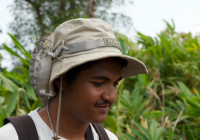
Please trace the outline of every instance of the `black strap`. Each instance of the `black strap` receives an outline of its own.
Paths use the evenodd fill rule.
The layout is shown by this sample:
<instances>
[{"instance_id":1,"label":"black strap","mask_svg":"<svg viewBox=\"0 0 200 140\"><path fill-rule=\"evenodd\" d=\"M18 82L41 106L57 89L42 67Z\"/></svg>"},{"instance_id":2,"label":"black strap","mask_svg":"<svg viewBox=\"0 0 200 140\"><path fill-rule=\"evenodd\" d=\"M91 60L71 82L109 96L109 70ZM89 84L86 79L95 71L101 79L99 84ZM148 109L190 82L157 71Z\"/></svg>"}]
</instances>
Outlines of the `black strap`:
<instances>
[{"instance_id":1,"label":"black strap","mask_svg":"<svg viewBox=\"0 0 200 140\"><path fill-rule=\"evenodd\" d=\"M94 137L93 137L90 125L89 126L86 132L86 133L85 137L86 135L86 140L94 140Z\"/></svg>"},{"instance_id":2,"label":"black strap","mask_svg":"<svg viewBox=\"0 0 200 140\"><path fill-rule=\"evenodd\" d=\"M105 129L101 126L101 124L96 123L92 123L92 124L99 136L99 140L109 140L109 138L106 132L105 133Z\"/></svg>"},{"instance_id":3,"label":"black strap","mask_svg":"<svg viewBox=\"0 0 200 140\"><path fill-rule=\"evenodd\" d=\"M6 124L10 122L12 123L12 124L15 128L19 138L19 140L39 140L38 134L34 123L32 119L29 115L22 115L24 116L12 117L11 117L4 119L4 124Z\"/></svg>"},{"instance_id":4,"label":"black strap","mask_svg":"<svg viewBox=\"0 0 200 140\"><path fill-rule=\"evenodd\" d=\"M34 123L32 119L29 115L22 115L24 116L13 117L5 118L4 120L4 124L6 124L10 122L12 123L16 130L19 138L19 140L39 140L39 139L38 135L37 130ZM101 125L101 124L96 123L92 123L92 124L96 131L99 136L99 140L109 140L109 138L105 130ZM87 140L94 140L91 130L90 126L87 130L86 135Z\"/></svg>"}]
</instances>

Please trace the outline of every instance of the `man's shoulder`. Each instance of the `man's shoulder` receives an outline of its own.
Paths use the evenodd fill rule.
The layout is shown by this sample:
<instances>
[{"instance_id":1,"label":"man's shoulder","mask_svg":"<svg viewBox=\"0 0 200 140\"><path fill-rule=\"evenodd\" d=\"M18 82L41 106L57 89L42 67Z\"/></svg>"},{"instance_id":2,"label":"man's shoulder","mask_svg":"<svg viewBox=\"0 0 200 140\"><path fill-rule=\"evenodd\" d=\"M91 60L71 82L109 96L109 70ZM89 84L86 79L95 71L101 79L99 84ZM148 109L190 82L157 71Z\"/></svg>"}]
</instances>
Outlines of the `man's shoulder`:
<instances>
[{"instance_id":1,"label":"man's shoulder","mask_svg":"<svg viewBox=\"0 0 200 140\"><path fill-rule=\"evenodd\" d=\"M9 123L0 128L0 139L3 140L18 140L18 136L16 131L14 127L11 123Z\"/></svg>"},{"instance_id":2,"label":"man's shoulder","mask_svg":"<svg viewBox=\"0 0 200 140\"><path fill-rule=\"evenodd\" d=\"M115 134L114 134L108 130L104 128L104 129L108 136L109 140L118 140L118 139ZM92 124L90 124L92 132L94 139L95 140L99 140L99 136L98 136L97 132Z\"/></svg>"},{"instance_id":3,"label":"man's shoulder","mask_svg":"<svg viewBox=\"0 0 200 140\"><path fill-rule=\"evenodd\" d=\"M104 128L110 140L118 140L117 136L115 134L108 130Z\"/></svg>"}]
</instances>

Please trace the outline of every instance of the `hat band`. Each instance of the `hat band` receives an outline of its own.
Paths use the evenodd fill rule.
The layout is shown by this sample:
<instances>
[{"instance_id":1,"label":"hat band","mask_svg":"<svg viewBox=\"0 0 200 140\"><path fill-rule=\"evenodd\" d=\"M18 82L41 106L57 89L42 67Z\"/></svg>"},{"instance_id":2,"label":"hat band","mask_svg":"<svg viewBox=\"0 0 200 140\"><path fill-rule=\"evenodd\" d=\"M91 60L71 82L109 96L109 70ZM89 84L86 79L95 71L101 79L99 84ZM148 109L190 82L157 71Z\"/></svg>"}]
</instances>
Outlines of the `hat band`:
<instances>
[{"instance_id":1,"label":"hat band","mask_svg":"<svg viewBox=\"0 0 200 140\"><path fill-rule=\"evenodd\" d=\"M115 47L119 49L120 51L121 49L120 44L116 39L110 38L102 38L100 39L93 40L89 40L81 42L80 42L69 44L66 46L68 49L69 50L62 50L62 52L58 55L61 56L67 54L68 54L84 51L94 49L100 47Z\"/></svg>"}]
</instances>

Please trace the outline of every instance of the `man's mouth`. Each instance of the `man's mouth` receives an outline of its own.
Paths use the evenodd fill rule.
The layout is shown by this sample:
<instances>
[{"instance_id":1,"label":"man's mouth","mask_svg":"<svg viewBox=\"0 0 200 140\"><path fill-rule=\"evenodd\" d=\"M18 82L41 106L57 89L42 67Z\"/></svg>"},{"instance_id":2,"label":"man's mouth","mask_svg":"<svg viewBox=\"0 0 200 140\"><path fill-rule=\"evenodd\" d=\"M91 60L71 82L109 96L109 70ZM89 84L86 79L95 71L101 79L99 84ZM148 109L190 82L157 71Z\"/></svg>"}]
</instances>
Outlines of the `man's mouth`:
<instances>
[{"instance_id":1,"label":"man's mouth","mask_svg":"<svg viewBox=\"0 0 200 140\"><path fill-rule=\"evenodd\" d=\"M95 104L95 106L99 111L103 113L107 113L111 107L111 103L107 103L109 102L105 103L99 103Z\"/></svg>"}]
</instances>

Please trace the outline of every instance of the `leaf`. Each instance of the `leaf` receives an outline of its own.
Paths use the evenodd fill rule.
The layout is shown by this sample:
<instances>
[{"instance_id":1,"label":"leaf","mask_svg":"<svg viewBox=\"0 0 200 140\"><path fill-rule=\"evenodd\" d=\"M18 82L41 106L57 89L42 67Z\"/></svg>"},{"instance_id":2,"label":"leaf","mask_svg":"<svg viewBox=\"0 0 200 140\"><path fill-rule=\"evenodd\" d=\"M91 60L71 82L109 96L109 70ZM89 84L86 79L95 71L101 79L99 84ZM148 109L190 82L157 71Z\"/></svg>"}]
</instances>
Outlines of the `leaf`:
<instances>
[{"instance_id":1,"label":"leaf","mask_svg":"<svg viewBox=\"0 0 200 140\"><path fill-rule=\"evenodd\" d=\"M126 54L125 41L121 39L119 40L121 45L121 50L122 54L126 55L124 54Z\"/></svg>"},{"instance_id":2,"label":"leaf","mask_svg":"<svg viewBox=\"0 0 200 140\"><path fill-rule=\"evenodd\" d=\"M22 94L23 99L24 103L29 110L30 108L30 104L26 93L24 89L19 93Z\"/></svg>"},{"instance_id":3,"label":"leaf","mask_svg":"<svg viewBox=\"0 0 200 140\"><path fill-rule=\"evenodd\" d=\"M4 121L4 118L1 114L0 116L0 126L1 128L4 124L3 119Z\"/></svg>"},{"instance_id":4,"label":"leaf","mask_svg":"<svg viewBox=\"0 0 200 140\"><path fill-rule=\"evenodd\" d=\"M200 102L199 101L195 101L195 97L191 98L186 98L188 97L185 98L187 102L188 103L194 107L192 108L196 108L197 110L197 107L200 111Z\"/></svg>"},{"instance_id":5,"label":"leaf","mask_svg":"<svg viewBox=\"0 0 200 140\"><path fill-rule=\"evenodd\" d=\"M7 116L7 115L5 111L5 109L0 106L0 127L4 125L3 119L4 120Z\"/></svg>"},{"instance_id":6,"label":"leaf","mask_svg":"<svg viewBox=\"0 0 200 140\"><path fill-rule=\"evenodd\" d=\"M26 115L27 113L24 109L18 108L17 111L16 115L18 115L16 116Z\"/></svg>"},{"instance_id":7,"label":"leaf","mask_svg":"<svg viewBox=\"0 0 200 140\"><path fill-rule=\"evenodd\" d=\"M1 97L0 95L0 105L5 101L5 97Z\"/></svg>"},{"instance_id":8,"label":"leaf","mask_svg":"<svg viewBox=\"0 0 200 140\"><path fill-rule=\"evenodd\" d=\"M183 83L182 82L178 82L179 88L180 86L181 91L185 97L193 97L193 95L190 91L188 87Z\"/></svg>"},{"instance_id":9,"label":"leaf","mask_svg":"<svg viewBox=\"0 0 200 140\"><path fill-rule=\"evenodd\" d=\"M28 94L29 98L33 99L34 101L38 98L37 97L35 93L31 84L29 83L31 82L26 82L25 86L26 94Z\"/></svg>"},{"instance_id":10,"label":"leaf","mask_svg":"<svg viewBox=\"0 0 200 140\"><path fill-rule=\"evenodd\" d=\"M145 116L147 116L151 118L151 119L155 119L162 116L162 112L159 110L153 110L153 111L145 113Z\"/></svg>"},{"instance_id":11,"label":"leaf","mask_svg":"<svg viewBox=\"0 0 200 140\"><path fill-rule=\"evenodd\" d=\"M30 60L31 58L31 54L27 51L26 50L22 44L16 39L16 37L9 33L8 34L11 38L19 51L25 56L27 60Z\"/></svg>"},{"instance_id":12,"label":"leaf","mask_svg":"<svg viewBox=\"0 0 200 140\"><path fill-rule=\"evenodd\" d=\"M150 128L151 140L156 140L157 130L158 123L154 120L151 122Z\"/></svg>"},{"instance_id":13,"label":"leaf","mask_svg":"<svg viewBox=\"0 0 200 140\"><path fill-rule=\"evenodd\" d=\"M20 60L23 66L28 70L30 62L31 61L29 61L26 59L20 58Z\"/></svg>"},{"instance_id":14,"label":"leaf","mask_svg":"<svg viewBox=\"0 0 200 140\"><path fill-rule=\"evenodd\" d=\"M6 45L4 44L3 43L3 48L9 53L13 56L15 56L21 58L20 55L19 55Z\"/></svg>"},{"instance_id":15,"label":"leaf","mask_svg":"<svg viewBox=\"0 0 200 140\"><path fill-rule=\"evenodd\" d=\"M136 129L132 129L132 132L141 139L144 140L149 140L144 136L146 135L144 135L137 130Z\"/></svg>"},{"instance_id":16,"label":"leaf","mask_svg":"<svg viewBox=\"0 0 200 140\"><path fill-rule=\"evenodd\" d=\"M15 109L16 107L17 102L19 98L19 89L17 90L14 92L13 92L11 97L10 98L6 107L6 113L9 117Z\"/></svg>"},{"instance_id":17,"label":"leaf","mask_svg":"<svg viewBox=\"0 0 200 140\"><path fill-rule=\"evenodd\" d=\"M39 97L38 96L34 103L31 107L30 111L37 109L38 107L42 107L43 105Z\"/></svg>"},{"instance_id":18,"label":"leaf","mask_svg":"<svg viewBox=\"0 0 200 140\"><path fill-rule=\"evenodd\" d=\"M151 137L149 132L142 126L138 123L136 122L134 122L134 126L135 124L136 126L142 133L143 134L145 135L143 136L142 137L146 136L145 137L145 139L150 139Z\"/></svg>"},{"instance_id":19,"label":"leaf","mask_svg":"<svg viewBox=\"0 0 200 140\"><path fill-rule=\"evenodd\" d=\"M174 133L174 132L171 126L168 134L168 140L173 140L173 136L175 135L173 135Z\"/></svg>"},{"instance_id":20,"label":"leaf","mask_svg":"<svg viewBox=\"0 0 200 140\"><path fill-rule=\"evenodd\" d=\"M18 88L18 86L11 81L11 80L6 77L1 73L0 74L0 82L1 82L3 87L11 92L15 92Z\"/></svg>"},{"instance_id":21,"label":"leaf","mask_svg":"<svg viewBox=\"0 0 200 140\"><path fill-rule=\"evenodd\" d=\"M156 136L156 140L162 140L164 138L162 138L164 130L166 130L162 127L158 128Z\"/></svg>"},{"instance_id":22,"label":"leaf","mask_svg":"<svg viewBox=\"0 0 200 140\"><path fill-rule=\"evenodd\" d=\"M113 133L116 133L118 129L116 125L116 119L114 117L110 116L108 116L105 123L106 123L106 127L107 125L111 130Z\"/></svg>"},{"instance_id":23,"label":"leaf","mask_svg":"<svg viewBox=\"0 0 200 140\"><path fill-rule=\"evenodd\" d=\"M125 140L139 140L132 135L134 134L124 134L126 135L122 138L124 139L125 136L126 138Z\"/></svg>"}]
</instances>

